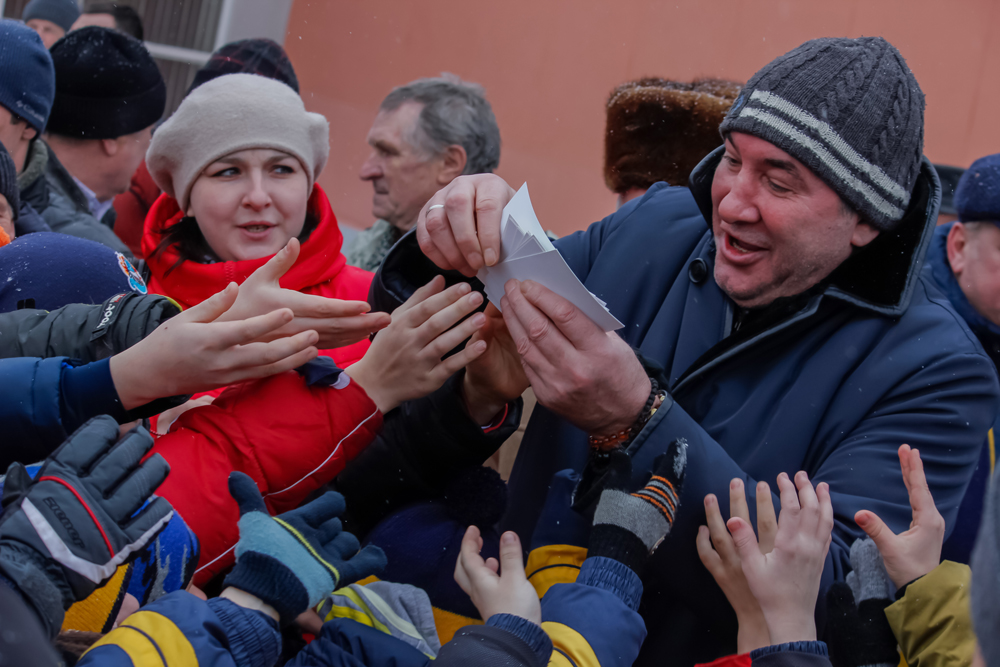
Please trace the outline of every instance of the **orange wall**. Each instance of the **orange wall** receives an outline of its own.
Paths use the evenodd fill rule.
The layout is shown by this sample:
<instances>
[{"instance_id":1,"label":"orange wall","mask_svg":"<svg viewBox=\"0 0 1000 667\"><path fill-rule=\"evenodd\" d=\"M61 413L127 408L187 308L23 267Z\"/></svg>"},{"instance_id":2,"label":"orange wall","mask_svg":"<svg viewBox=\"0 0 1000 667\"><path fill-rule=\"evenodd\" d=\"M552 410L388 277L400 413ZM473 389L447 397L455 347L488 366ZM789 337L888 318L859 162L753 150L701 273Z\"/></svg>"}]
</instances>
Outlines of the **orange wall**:
<instances>
[{"instance_id":1,"label":"orange wall","mask_svg":"<svg viewBox=\"0 0 1000 667\"><path fill-rule=\"evenodd\" d=\"M703 75L745 80L766 62L812 37L883 35L906 56L927 97L925 152L932 161L965 166L977 157L1000 151L1000 78L999 2L984 0L674 0L663 2L624 0L294 0L285 45L297 70L307 108L325 114L331 123L331 160L321 179L341 220L358 227L370 226L371 187L356 177L368 150L364 139L381 99L397 84L447 71L484 85L500 125L503 145L499 173L515 187L527 180L541 223L563 235L613 212L616 198L606 189L602 178L604 106L609 91L620 82L642 76L688 79Z\"/></svg>"}]
</instances>

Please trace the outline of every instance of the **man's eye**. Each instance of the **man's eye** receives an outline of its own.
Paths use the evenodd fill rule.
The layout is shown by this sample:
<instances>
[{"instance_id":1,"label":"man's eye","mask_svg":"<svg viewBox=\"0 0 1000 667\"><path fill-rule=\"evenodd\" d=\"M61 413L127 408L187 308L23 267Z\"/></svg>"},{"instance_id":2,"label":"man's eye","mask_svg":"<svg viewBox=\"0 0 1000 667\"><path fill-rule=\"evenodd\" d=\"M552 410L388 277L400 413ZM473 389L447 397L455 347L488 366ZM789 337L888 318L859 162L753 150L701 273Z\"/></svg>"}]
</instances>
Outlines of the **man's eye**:
<instances>
[{"instance_id":1,"label":"man's eye","mask_svg":"<svg viewBox=\"0 0 1000 667\"><path fill-rule=\"evenodd\" d=\"M230 167L221 170L212 174L213 177L224 177L235 176L239 174L239 170L234 167Z\"/></svg>"},{"instance_id":2,"label":"man's eye","mask_svg":"<svg viewBox=\"0 0 1000 667\"><path fill-rule=\"evenodd\" d=\"M773 181L769 181L769 185L773 191L779 194L783 194L791 191L790 189L783 187L779 185Z\"/></svg>"},{"instance_id":3,"label":"man's eye","mask_svg":"<svg viewBox=\"0 0 1000 667\"><path fill-rule=\"evenodd\" d=\"M739 166L739 161L735 158L727 154L723 155L723 160L725 160L729 166L734 167Z\"/></svg>"},{"instance_id":4,"label":"man's eye","mask_svg":"<svg viewBox=\"0 0 1000 667\"><path fill-rule=\"evenodd\" d=\"M286 165L275 165L275 172L279 174L283 174L285 175L294 173L295 171L293 167Z\"/></svg>"}]
</instances>

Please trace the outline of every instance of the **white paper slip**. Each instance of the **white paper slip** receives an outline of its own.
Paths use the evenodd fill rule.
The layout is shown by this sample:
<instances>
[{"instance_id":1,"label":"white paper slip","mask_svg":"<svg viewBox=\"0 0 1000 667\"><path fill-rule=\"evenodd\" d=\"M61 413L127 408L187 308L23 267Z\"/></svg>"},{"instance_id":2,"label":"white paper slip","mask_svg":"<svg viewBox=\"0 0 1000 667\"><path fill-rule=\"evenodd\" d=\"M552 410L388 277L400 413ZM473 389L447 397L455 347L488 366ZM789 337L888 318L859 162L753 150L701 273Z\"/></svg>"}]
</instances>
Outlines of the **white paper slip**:
<instances>
[{"instance_id":1,"label":"white paper slip","mask_svg":"<svg viewBox=\"0 0 1000 667\"><path fill-rule=\"evenodd\" d=\"M624 327L608 310L605 303L588 291L568 266L546 235L533 210L525 183L503 210L501 220L501 237L500 260L493 267L483 267L476 276L484 283L488 297L499 310L505 283L510 279L535 281L571 302L606 332Z\"/></svg>"}]
</instances>

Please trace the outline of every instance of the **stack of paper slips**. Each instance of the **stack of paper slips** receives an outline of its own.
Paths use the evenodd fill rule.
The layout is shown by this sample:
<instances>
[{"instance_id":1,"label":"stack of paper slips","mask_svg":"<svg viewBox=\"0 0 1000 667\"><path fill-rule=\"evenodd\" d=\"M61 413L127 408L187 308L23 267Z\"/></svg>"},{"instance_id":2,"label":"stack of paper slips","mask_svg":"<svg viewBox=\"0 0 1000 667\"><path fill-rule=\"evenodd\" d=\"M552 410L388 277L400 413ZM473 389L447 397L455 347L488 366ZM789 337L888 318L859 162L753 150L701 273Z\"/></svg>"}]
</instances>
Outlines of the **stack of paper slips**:
<instances>
[{"instance_id":1,"label":"stack of paper slips","mask_svg":"<svg viewBox=\"0 0 1000 667\"><path fill-rule=\"evenodd\" d=\"M589 291L579 280L547 237L534 212L525 183L503 209L501 220L501 243L499 260L493 267L485 267L478 272L477 277L484 284L488 298L499 310L506 282L512 279L520 281L533 280L574 304L596 324L607 332L624 327L608 310L605 303Z\"/></svg>"}]
</instances>

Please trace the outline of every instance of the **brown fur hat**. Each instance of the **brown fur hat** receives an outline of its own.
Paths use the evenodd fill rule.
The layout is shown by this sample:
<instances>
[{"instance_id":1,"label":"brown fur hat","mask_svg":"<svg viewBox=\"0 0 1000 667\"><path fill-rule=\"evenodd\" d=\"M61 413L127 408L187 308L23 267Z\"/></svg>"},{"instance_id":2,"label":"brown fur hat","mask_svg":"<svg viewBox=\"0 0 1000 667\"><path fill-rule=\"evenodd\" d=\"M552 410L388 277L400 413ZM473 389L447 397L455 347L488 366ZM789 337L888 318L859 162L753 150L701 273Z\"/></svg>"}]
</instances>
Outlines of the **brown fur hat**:
<instances>
[{"instance_id":1,"label":"brown fur hat","mask_svg":"<svg viewBox=\"0 0 1000 667\"><path fill-rule=\"evenodd\" d=\"M719 131L720 124L742 88L742 84L724 80L705 78L686 83L657 78L645 78L622 84L614 89L608 99L604 173L607 186L619 195L632 188L644 189L659 181L686 187L690 173L703 157L723 143Z\"/></svg>"}]
</instances>

